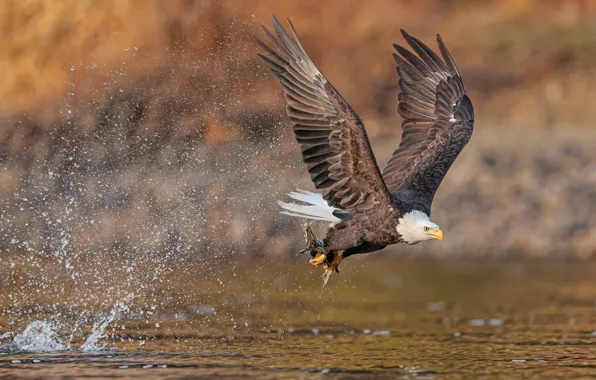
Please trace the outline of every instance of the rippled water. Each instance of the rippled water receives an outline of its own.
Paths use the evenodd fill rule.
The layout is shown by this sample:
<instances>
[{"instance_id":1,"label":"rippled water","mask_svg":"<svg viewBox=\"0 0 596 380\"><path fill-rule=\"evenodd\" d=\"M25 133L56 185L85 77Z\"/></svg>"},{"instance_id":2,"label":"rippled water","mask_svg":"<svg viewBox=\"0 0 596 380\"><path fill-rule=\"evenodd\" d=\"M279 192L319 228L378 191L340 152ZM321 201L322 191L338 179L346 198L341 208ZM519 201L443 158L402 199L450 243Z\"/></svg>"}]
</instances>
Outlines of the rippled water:
<instances>
[{"instance_id":1,"label":"rippled water","mask_svg":"<svg viewBox=\"0 0 596 380\"><path fill-rule=\"evenodd\" d=\"M0 344L8 344L0 354L0 376L63 376L184 377L190 375L253 376L261 378L303 378L318 375L335 378L398 377L416 375L420 378L453 378L484 375L510 377L557 377L596 375L596 262L523 262L415 261L361 257L350 258L343 265L342 275L334 276L327 287L322 288L321 271L310 268L303 260L285 263L260 261L231 263L221 260L208 266L194 261L172 261L158 280L136 283L135 295L125 298L123 291L106 291L124 281L115 275L113 283L96 284L101 297L89 297L89 288L63 285L66 280L26 287L35 274L24 262L14 265L2 286L3 314L0 318ZM62 344L46 353L15 351L27 328L37 321L48 324L50 331L34 325L47 341ZM84 345L92 339L95 350L90 350ZM46 264L41 271L47 274L52 265ZM82 276L77 283L83 285L86 281ZM119 267L116 261L107 267Z\"/></svg>"}]
</instances>

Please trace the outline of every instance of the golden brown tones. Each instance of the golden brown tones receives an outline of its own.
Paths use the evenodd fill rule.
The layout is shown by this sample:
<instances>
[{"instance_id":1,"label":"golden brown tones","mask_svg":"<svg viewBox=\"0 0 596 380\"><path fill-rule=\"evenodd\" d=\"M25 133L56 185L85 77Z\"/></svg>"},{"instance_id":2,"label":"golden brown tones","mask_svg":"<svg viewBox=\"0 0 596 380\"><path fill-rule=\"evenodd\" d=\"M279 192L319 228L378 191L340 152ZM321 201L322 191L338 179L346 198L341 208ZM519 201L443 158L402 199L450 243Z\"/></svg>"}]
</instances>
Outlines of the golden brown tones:
<instances>
[{"instance_id":1,"label":"golden brown tones","mask_svg":"<svg viewBox=\"0 0 596 380\"><path fill-rule=\"evenodd\" d=\"M1 247L15 249L10 240L30 241L36 249L52 250L49 240L61 230L38 215L45 211L51 220L62 219L70 231L72 245L84 249L139 251L157 249L169 250L179 242L202 252L244 253L269 252L287 257L302 241L298 227L277 217L274 200L291 188L304 186L298 156L286 124L281 117L282 101L274 81L266 78L254 55L257 50L252 38L259 24L268 22L272 13L293 18L314 61L365 120L380 166L386 163L400 133L395 96L397 81L389 52L402 27L426 41L440 31L465 74L467 91L472 95L482 128L446 179L436 201L445 206L434 211L432 219L450 228L441 247L432 247L433 254L512 254L592 256L596 240L596 181L591 174L596 157L592 129L596 108L586 105L585 99L596 99L595 30L596 7L589 1L490 1L486 2L316 1L224 1L63 1L6 1L0 3L0 42L4 49L0 61L0 109L6 118L0 121L2 225ZM427 18L434 28L421 27L416 19ZM72 198L70 219L62 218ZM421 246L407 251L421 254Z\"/></svg>"}]
</instances>

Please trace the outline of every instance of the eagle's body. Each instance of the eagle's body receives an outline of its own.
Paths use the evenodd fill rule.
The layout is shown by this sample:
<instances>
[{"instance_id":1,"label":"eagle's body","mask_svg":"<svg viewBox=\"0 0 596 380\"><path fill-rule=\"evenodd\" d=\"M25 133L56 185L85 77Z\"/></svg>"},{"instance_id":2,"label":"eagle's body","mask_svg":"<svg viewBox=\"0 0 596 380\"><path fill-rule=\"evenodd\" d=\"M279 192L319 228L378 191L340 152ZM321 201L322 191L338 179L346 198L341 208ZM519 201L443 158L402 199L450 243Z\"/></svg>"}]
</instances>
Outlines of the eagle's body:
<instances>
[{"instance_id":1,"label":"eagle's body","mask_svg":"<svg viewBox=\"0 0 596 380\"><path fill-rule=\"evenodd\" d=\"M286 214L311 219L329 221L333 223L322 241L315 239L308 228L309 250L313 257L311 263L317 265L326 264L328 275L342 259L352 254L377 251L388 245L403 242L414 245L423 240L443 238L443 232L429 220L433 197L446 173L472 135L474 114L471 102L466 93L459 71L439 36L437 37L442 59L420 41L402 31L403 36L418 56L398 45L394 45L399 54L394 54L400 79L398 112L404 119L402 126L402 141L382 173L377 165L363 123L356 113L311 61L292 27L293 39L274 17L273 24L277 37L262 27L271 40L272 47L258 41L268 56L259 54L278 78L285 92L288 113L308 171L315 186L322 194L303 191L289 194L302 204L279 202Z\"/></svg>"}]
</instances>

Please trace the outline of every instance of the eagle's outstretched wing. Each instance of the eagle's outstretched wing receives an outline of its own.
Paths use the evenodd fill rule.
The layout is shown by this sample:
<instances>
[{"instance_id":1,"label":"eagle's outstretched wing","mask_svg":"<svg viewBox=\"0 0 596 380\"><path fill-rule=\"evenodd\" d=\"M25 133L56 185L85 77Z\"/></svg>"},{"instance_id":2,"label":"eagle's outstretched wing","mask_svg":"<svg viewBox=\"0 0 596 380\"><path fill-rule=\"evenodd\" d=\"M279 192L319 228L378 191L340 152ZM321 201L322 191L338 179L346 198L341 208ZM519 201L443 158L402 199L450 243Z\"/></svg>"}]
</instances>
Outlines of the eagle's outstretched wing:
<instances>
[{"instance_id":1,"label":"eagle's outstretched wing","mask_svg":"<svg viewBox=\"0 0 596 380\"><path fill-rule=\"evenodd\" d=\"M260 41L257 41L266 54L259 54L280 81L285 93L287 104L287 112L293 124L293 128L297 142L301 145L302 156L316 188L321 190L324 198L330 206L345 210L358 220L366 219L368 214L380 206L387 210L391 204L391 196L385 185L371 149L363 123L349 105L317 68L305 52L291 23L292 39L274 16L273 25L277 37L263 26L265 32L271 40L271 47Z\"/></svg>"},{"instance_id":2,"label":"eagle's outstretched wing","mask_svg":"<svg viewBox=\"0 0 596 380\"><path fill-rule=\"evenodd\" d=\"M418 56L399 45L394 45L398 54L393 55L396 62L400 88L398 113L405 119L402 124L402 141L383 171L383 177L388 188L396 197L425 210L429 214L433 197L447 171L472 135L474 120L474 113L471 101L466 94L465 89L460 73L438 34L437 40L443 61L425 44L401 30L405 39Z\"/></svg>"}]
</instances>

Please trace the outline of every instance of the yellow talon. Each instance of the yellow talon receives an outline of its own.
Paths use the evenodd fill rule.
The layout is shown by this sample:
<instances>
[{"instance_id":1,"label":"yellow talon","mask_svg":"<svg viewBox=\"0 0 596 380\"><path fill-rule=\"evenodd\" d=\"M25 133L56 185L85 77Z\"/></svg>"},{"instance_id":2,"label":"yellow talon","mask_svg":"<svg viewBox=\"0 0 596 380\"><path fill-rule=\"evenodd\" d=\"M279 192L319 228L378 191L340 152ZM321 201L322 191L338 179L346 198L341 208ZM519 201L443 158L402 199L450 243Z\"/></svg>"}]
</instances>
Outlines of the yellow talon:
<instances>
[{"instance_id":1,"label":"yellow talon","mask_svg":"<svg viewBox=\"0 0 596 380\"><path fill-rule=\"evenodd\" d=\"M317 252L315 256L311 260L310 258L309 263L315 266L315 267L319 267L325 263L327 258L327 255L323 253Z\"/></svg>"}]
</instances>

